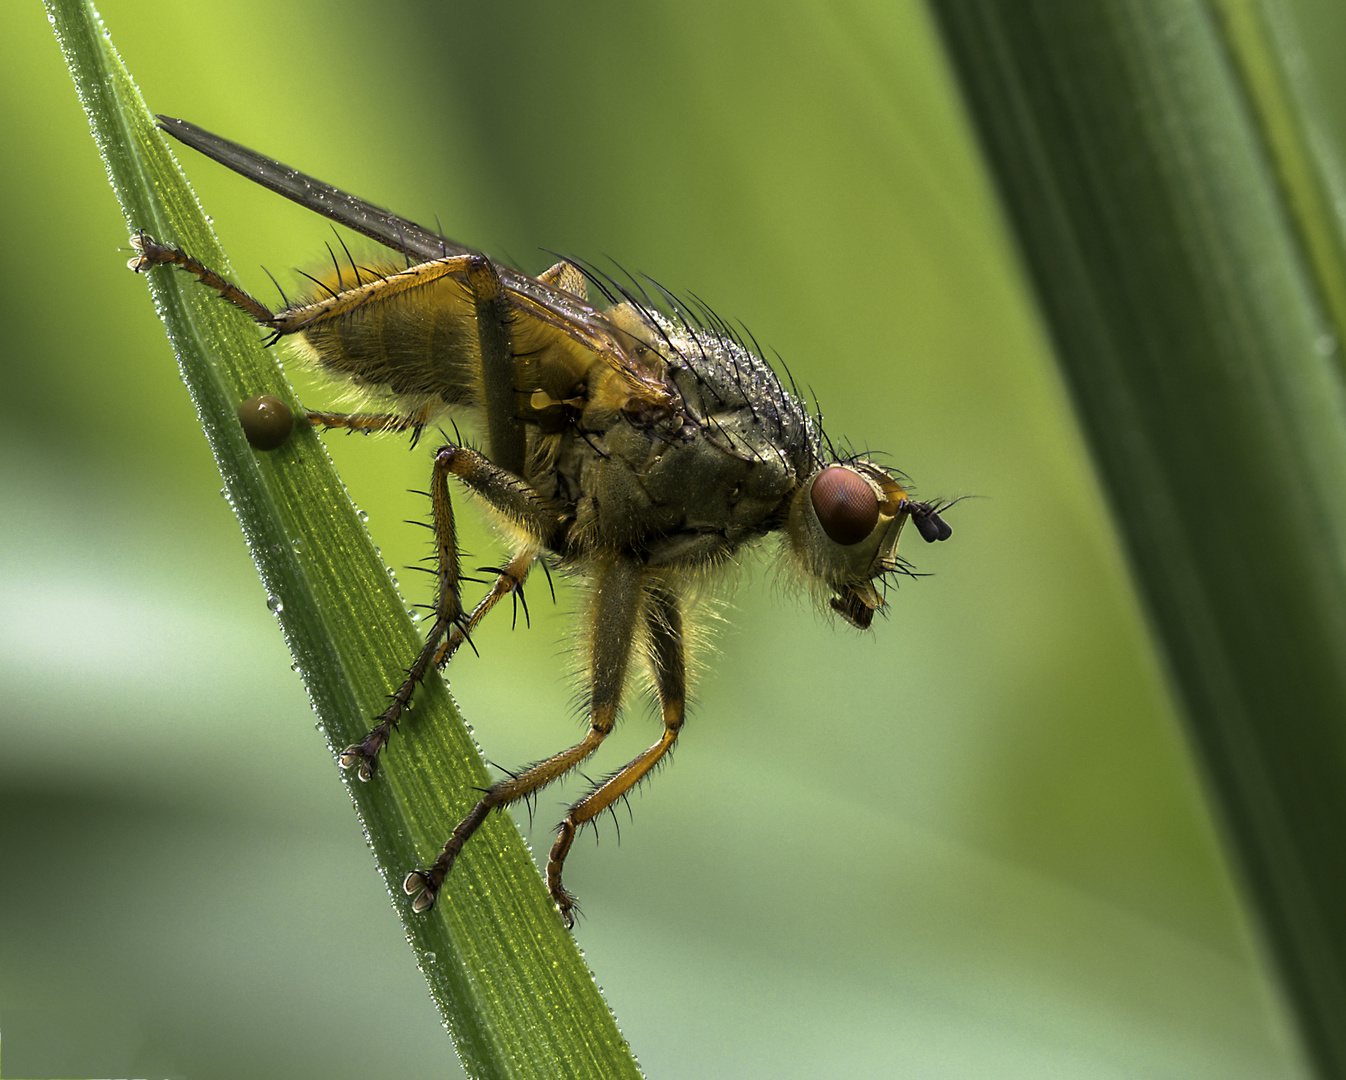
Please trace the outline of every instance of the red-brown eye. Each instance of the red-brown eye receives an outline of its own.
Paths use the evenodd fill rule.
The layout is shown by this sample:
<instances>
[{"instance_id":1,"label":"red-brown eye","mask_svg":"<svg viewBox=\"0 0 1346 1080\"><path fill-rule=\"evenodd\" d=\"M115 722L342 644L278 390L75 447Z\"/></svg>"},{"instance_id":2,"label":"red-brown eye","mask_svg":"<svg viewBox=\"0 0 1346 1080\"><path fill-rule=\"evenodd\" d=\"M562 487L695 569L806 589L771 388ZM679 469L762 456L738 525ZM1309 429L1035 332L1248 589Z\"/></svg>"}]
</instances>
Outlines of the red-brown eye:
<instances>
[{"instance_id":1,"label":"red-brown eye","mask_svg":"<svg viewBox=\"0 0 1346 1080\"><path fill-rule=\"evenodd\" d=\"M877 497L868 483L855 471L845 466L833 465L822 470L814 481L811 492L811 500L821 526L830 539L843 546L853 545L868 537L877 523L879 510Z\"/></svg>"}]
</instances>

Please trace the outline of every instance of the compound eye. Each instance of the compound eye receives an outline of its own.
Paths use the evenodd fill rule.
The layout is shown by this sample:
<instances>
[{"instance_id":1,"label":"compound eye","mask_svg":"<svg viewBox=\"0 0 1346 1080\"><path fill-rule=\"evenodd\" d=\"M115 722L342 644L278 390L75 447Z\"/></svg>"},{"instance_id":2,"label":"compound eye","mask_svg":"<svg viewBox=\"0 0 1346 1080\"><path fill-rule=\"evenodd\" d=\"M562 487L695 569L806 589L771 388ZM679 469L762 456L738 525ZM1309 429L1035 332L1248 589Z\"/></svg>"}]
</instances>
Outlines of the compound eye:
<instances>
[{"instance_id":1,"label":"compound eye","mask_svg":"<svg viewBox=\"0 0 1346 1080\"><path fill-rule=\"evenodd\" d=\"M878 521L879 511L878 500L871 486L855 471L845 466L833 465L822 470L815 479L811 491L811 500L821 526L830 539L841 545L850 546L860 542L870 535Z\"/></svg>"}]
</instances>

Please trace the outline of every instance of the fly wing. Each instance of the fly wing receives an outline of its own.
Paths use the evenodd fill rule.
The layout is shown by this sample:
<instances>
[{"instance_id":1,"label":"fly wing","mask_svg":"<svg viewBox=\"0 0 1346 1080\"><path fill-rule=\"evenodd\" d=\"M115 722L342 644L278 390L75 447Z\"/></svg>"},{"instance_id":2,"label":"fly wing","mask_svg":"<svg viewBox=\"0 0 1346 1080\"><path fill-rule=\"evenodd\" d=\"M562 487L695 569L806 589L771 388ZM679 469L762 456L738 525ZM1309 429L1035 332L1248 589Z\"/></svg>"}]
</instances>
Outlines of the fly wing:
<instances>
[{"instance_id":1,"label":"fly wing","mask_svg":"<svg viewBox=\"0 0 1346 1080\"><path fill-rule=\"evenodd\" d=\"M534 388L544 391L543 399L566 400L566 387L584 383L584 396L605 408L630 411L642 405L664 410L670 407L674 398L661 361L651 362L651 353L613 321L606 312L600 312L561 293L560 305L551 297L538 297L510 289L510 304L518 314L511 327L517 352L534 358ZM590 369L595 362L602 365L607 377L596 379Z\"/></svg>"},{"instance_id":2,"label":"fly wing","mask_svg":"<svg viewBox=\"0 0 1346 1080\"><path fill-rule=\"evenodd\" d=\"M401 253L420 260L430 260L471 253L470 249L237 143L223 138L187 121L158 115L159 126L169 135L251 180L305 207Z\"/></svg>"},{"instance_id":3,"label":"fly wing","mask_svg":"<svg viewBox=\"0 0 1346 1080\"><path fill-rule=\"evenodd\" d=\"M329 219L409 257L427 261L474 253L473 250L255 151L183 120L160 115L157 119L165 132L237 173ZM667 407L672 397L659 374L634 361L605 315L575 296L492 260L513 305L521 315L570 340L616 370L631 397L654 407Z\"/></svg>"}]
</instances>

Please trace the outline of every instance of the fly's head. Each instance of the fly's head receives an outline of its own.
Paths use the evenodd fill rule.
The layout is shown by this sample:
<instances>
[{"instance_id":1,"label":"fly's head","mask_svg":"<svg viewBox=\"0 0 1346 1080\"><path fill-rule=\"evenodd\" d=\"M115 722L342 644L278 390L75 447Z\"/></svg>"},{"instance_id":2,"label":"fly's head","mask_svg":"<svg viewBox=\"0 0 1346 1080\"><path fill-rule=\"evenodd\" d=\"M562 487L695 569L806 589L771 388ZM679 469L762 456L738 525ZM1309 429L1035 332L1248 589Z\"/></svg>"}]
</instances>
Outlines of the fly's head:
<instances>
[{"instance_id":1,"label":"fly's head","mask_svg":"<svg viewBox=\"0 0 1346 1080\"><path fill-rule=\"evenodd\" d=\"M870 461L853 460L827 465L813 474L793 495L786 530L790 549L812 583L830 593L829 606L854 627L866 630L885 601L876 585L885 575L907 571L897 554L898 539L908 518L927 542L943 541L952 531L940 516L938 505L913 501L894 477Z\"/></svg>"}]
</instances>

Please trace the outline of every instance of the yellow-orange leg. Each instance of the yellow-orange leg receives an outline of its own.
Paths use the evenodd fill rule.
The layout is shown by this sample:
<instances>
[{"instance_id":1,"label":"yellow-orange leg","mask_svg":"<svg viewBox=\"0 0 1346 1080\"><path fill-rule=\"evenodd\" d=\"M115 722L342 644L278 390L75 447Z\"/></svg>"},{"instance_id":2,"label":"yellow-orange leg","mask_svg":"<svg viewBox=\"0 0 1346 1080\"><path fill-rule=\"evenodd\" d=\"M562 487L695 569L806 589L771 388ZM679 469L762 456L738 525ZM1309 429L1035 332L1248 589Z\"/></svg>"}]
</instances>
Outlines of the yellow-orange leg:
<instances>
[{"instance_id":1,"label":"yellow-orange leg","mask_svg":"<svg viewBox=\"0 0 1346 1080\"><path fill-rule=\"evenodd\" d=\"M516 476L522 476L526 466L527 444L524 427L518 418L515 359L510 332L510 308L500 276L489 259L479 255L461 255L438 260L369 282L360 281L351 289L342 282L338 267L337 290L329 296L273 316L268 324L281 334L310 330L339 319L365 304L381 303L400 292L449 277L461 280L472 301L480 364L482 414L486 424L490 461ZM363 431L420 429L445 406L443 400L430 401L412 417L384 414L309 412L311 423Z\"/></svg>"},{"instance_id":2,"label":"yellow-orange leg","mask_svg":"<svg viewBox=\"0 0 1346 1080\"><path fill-rule=\"evenodd\" d=\"M436 410L428 406L411 415L376 413L341 413L312 410L306 410L306 416L310 424L328 429L342 429L364 433L379 432L400 433L411 429L418 435Z\"/></svg>"},{"instance_id":3,"label":"yellow-orange leg","mask_svg":"<svg viewBox=\"0 0 1346 1080\"><path fill-rule=\"evenodd\" d=\"M562 872L564 861L579 830L624 797L657 766L674 746L684 719L686 691L685 656L681 615L675 596L661 588L650 589L646 599L645 616L651 668L656 689L660 699L664 729L659 740L573 805L558 828L558 835L550 853L546 871L549 891L568 927L573 927L577 908L574 897L562 885Z\"/></svg>"},{"instance_id":4,"label":"yellow-orange leg","mask_svg":"<svg viewBox=\"0 0 1346 1080\"><path fill-rule=\"evenodd\" d=\"M404 881L404 890L414 897L412 909L420 913L432 907L445 879L463 847L491 811L531 795L576 767L593 753L612 730L619 707L642 604L642 565L633 557L617 557L596 574L588 628L591 662L589 731L580 742L493 785L454 830L434 864L428 870L411 872Z\"/></svg>"},{"instance_id":5,"label":"yellow-orange leg","mask_svg":"<svg viewBox=\"0 0 1346 1080\"><path fill-rule=\"evenodd\" d=\"M344 748L339 761L344 768L358 767L359 778L369 781L377 770L379 753L387 743L416 688L431 668L441 666L482 617L504 596L520 587L537 555L537 548L526 548L513 556L498 578L493 588L469 615L464 612L460 596L460 570L452 505L447 478L452 473L499 508L508 508L544 537L556 528L555 516L526 483L493 465L476 451L451 445L442 447L436 454L431 481L432 515L438 583L435 620L421 649L388 706L362 741Z\"/></svg>"},{"instance_id":6,"label":"yellow-orange leg","mask_svg":"<svg viewBox=\"0 0 1346 1080\"><path fill-rule=\"evenodd\" d=\"M165 246L141 230L131 241L137 255L127 263L130 268L139 273L159 265L173 265L194 276L204 285L216 291L220 297L249 315L259 324L275 331L277 338L291 331L284 326L290 312L274 313L246 292L179 248ZM310 424L331 428L341 428L365 432L382 431L399 432L412 429L418 434L436 410L433 405L428 405L413 415L362 413L339 413L308 410L306 414Z\"/></svg>"}]
</instances>

